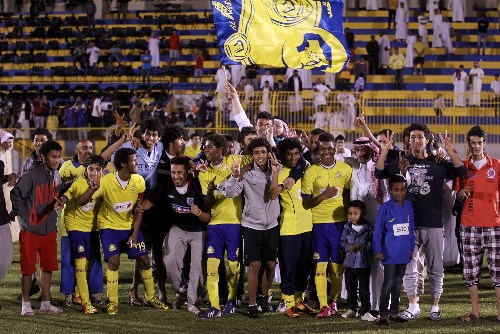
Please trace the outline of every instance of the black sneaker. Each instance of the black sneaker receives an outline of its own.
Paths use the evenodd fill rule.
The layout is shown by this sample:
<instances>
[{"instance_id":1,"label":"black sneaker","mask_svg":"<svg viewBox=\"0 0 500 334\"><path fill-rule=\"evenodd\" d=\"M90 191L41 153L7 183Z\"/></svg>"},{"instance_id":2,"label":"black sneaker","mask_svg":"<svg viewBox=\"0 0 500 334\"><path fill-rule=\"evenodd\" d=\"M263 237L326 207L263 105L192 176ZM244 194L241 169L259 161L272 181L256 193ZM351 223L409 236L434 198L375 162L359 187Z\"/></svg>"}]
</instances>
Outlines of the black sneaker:
<instances>
[{"instance_id":1,"label":"black sneaker","mask_svg":"<svg viewBox=\"0 0 500 334\"><path fill-rule=\"evenodd\" d=\"M263 313L270 313L274 311L272 306L269 304L269 300L268 296L259 296L258 301L259 306L260 306Z\"/></svg>"},{"instance_id":2,"label":"black sneaker","mask_svg":"<svg viewBox=\"0 0 500 334\"><path fill-rule=\"evenodd\" d=\"M248 310L248 317L251 318L259 318L260 316L257 305L249 305Z\"/></svg>"},{"instance_id":3,"label":"black sneaker","mask_svg":"<svg viewBox=\"0 0 500 334\"><path fill-rule=\"evenodd\" d=\"M385 318L381 318L375 323L378 325L384 326L388 326L389 325L389 321L388 319L384 317Z\"/></svg>"}]
</instances>

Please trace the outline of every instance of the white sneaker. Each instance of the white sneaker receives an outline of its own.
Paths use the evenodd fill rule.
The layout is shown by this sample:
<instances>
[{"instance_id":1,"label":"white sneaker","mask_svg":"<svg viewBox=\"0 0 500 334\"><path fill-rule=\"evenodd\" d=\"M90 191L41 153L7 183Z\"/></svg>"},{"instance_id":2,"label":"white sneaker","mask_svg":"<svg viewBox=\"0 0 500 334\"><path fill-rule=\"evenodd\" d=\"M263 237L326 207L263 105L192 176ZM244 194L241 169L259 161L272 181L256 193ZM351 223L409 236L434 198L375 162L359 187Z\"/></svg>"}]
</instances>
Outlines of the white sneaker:
<instances>
[{"instance_id":1,"label":"white sneaker","mask_svg":"<svg viewBox=\"0 0 500 334\"><path fill-rule=\"evenodd\" d=\"M287 311L287 307L286 307L284 302L282 301L281 301L276 310L277 313L286 313Z\"/></svg>"},{"instance_id":2,"label":"white sneaker","mask_svg":"<svg viewBox=\"0 0 500 334\"><path fill-rule=\"evenodd\" d=\"M35 314L31 307L24 307L26 308L22 308L21 312L21 316L35 316Z\"/></svg>"},{"instance_id":3,"label":"white sneaker","mask_svg":"<svg viewBox=\"0 0 500 334\"><path fill-rule=\"evenodd\" d=\"M361 316L361 320L365 321L374 322L378 320L378 318L373 316L370 312L367 312Z\"/></svg>"},{"instance_id":4,"label":"white sneaker","mask_svg":"<svg viewBox=\"0 0 500 334\"><path fill-rule=\"evenodd\" d=\"M352 318L357 316L357 312L350 309L349 310L342 314L341 316L344 318Z\"/></svg>"},{"instance_id":5,"label":"white sneaker","mask_svg":"<svg viewBox=\"0 0 500 334\"><path fill-rule=\"evenodd\" d=\"M63 310L62 309L57 307L50 304L49 305L51 306L43 307L43 305L40 309L40 312L54 314L59 314L63 312Z\"/></svg>"},{"instance_id":6,"label":"white sneaker","mask_svg":"<svg viewBox=\"0 0 500 334\"><path fill-rule=\"evenodd\" d=\"M202 312L194 305L188 305L188 308L187 308L189 312L195 315L198 315Z\"/></svg>"}]
</instances>

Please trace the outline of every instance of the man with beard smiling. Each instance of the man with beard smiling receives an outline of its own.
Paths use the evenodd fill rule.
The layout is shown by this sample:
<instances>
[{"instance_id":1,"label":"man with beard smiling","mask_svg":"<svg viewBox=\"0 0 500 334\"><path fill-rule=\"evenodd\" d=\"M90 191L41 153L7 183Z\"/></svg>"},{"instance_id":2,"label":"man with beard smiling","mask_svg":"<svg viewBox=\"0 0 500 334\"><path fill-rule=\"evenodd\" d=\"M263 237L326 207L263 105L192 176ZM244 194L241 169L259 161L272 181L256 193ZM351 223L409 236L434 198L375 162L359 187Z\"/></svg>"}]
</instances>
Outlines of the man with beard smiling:
<instances>
[{"instance_id":1,"label":"man with beard smiling","mask_svg":"<svg viewBox=\"0 0 500 334\"><path fill-rule=\"evenodd\" d=\"M349 191L351 184L351 178L352 170L348 165L334 158L335 151L334 136L329 133L322 133L318 137L320 162L306 169L302 181L302 201L305 209L312 209L312 219L313 223L312 236L313 259L315 263L315 282L321 310L316 317L320 318L327 317L338 314L336 302L341 289L343 269L340 242L346 217L346 209L350 199ZM329 264L332 288L329 301L327 297L327 274Z\"/></svg>"},{"instance_id":2,"label":"man with beard smiling","mask_svg":"<svg viewBox=\"0 0 500 334\"><path fill-rule=\"evenodd\" d=\"M205 267L203 259L204 247L206 236L206 225L209 221L211 216L210 211L205 206L201 188L198 179L190 178L190 159L186 157L174 157L170 160L171 174L173 188L165 192L158 189L154 192L149 200L145 200L140 206L140 210L149 210L152 206L162 207L165 202L171 209L172 223L166 243L165 260L165 266L175 292L180 294L180 289L183 283L182 275L186 264L184 258L189 248L191 256L188 262L190 269L187 295L188 311L196 315L201 312L196 306L203 288Z\"/></svg>"}]
</instances>

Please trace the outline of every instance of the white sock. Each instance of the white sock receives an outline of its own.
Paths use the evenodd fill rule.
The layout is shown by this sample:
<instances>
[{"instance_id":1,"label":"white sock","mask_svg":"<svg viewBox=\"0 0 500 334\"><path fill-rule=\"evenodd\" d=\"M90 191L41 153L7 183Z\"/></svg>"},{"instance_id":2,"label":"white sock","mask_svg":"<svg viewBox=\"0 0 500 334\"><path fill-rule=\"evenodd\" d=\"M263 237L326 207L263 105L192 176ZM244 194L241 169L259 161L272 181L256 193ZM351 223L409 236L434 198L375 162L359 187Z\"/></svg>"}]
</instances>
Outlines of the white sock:
<instances>
[{"instance_id":1,"label":"white sock","mask_svg":"<svg viewBox=\"0 0 500 334\"><path fill-rule=\"evenodd\" d=\"M42 301L41 303L41 307L39 308L43 309L47 309L51 308L51 306L50 301Z\"/></svg>"},{"instance_id":2,"label":"white sock","mask_svg":"<svg viewBox=\"0 0 500 334\"><path fill-rule=\"evenodd\" d=\"M32 307L31 308L31 304L28 300L28 302L22 302L22 309L29 309L27 308L31 309Z\"/></svg>"},{"instance_id":3,"label":"white sock","mask_svg":"<svg viewBox=\"0 0 500 334\"><path fill-rule=\"evenodd\" d=\"M435 312L439 312L439 310L440 310L438 305L432 305L430 309L430 313Z\"/></svg>"},{"instance_id":4,"label":"white sock","mask_svg":"<svg viewBox=\"0 0 500 334\"><path fill-rule=\"evenodd\" d=\"M409 303L409 308L408 308L410 312L414 313L419 311L420 309L419 304L417 303Z\"/></svg>"}]
</instances>

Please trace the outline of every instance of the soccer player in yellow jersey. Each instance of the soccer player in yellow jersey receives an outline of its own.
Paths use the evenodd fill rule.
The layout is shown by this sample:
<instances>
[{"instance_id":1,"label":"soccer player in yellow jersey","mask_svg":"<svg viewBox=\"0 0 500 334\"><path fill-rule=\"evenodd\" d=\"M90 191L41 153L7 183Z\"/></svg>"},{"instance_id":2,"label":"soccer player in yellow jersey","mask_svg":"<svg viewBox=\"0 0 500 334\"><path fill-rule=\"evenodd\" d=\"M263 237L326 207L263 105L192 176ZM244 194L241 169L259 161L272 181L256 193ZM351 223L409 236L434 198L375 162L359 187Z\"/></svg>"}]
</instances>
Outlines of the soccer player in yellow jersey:
<instances>
[{"instance_id":1,"label":"soccer player in yellow jersey","mask_svg":"<svg viewBox=\"0 0 500 334\"><path fill-rule=\"evenodd\" d=\"M282 297L286 307L286 316L293 318L299 317L298 310L309 313L315 312L304 304L302 298L304 292L307 287L308 277L312 268L311 250L312 224L312 215L311 210L306 210L302 205L302 183L301 179L294 183L287 183L291 170L297 165L302 153L302 146L299 140L294 138L285 138L278 145L279 152L283 163L283 167L278 176L278 183L280 191L280 202L282 209L280 221L280 238L279 259L281 275L281 283Z\"/></svg>"},{"instance_id":2,"label":"soccer player in yellow jersey","mask_svg":"<svg viewBox=\"0 0 500 334\"><path fill-rule=\"evenodd\" d=\"M147 249L142 234L139 229L142 213L138 212L134 215L134 207L138 201L141 201L146 188L144 179L138 173L138 164L135 150L128 148L122 148L116 151L113 161L117 171L106 175L99 182L91 181L87 190L80 198L79 206L86 205L91 199L96 201L102 197L103 201L98 214L98 224L100 231L104 258L108 265L106 274L109 304L107 310L108 314L116 314L118 310L118 271L120 264L120 253L127 253L130 259L137 259L140 269L140 273L145 289L146 300L150 306L160 309L167 309L166 305L157 299L154 293L154 283Z\"/></svg>"},{"instance_id":3,"label":"soccer player in yellow jersey","mask_svg":"<svg viewBox=\"0 0 500 334\"><path fill-rule=\"evenodd\" d=\"M204 163L198 168L202 170L199 175L200 182L207 207L211 209L211 218L207 230L207 286L211 307L200 315L201 318L213 318L234 313L235 309L239 275L239 266L238 257L240 242L240 227L242 208L242 199L240 195L230 199L224 196L224 184L231 174L231 167L236 159L240 157L225 156L226 141L223 135L213 134L207 137L204 149L208 164ZM230 271L228 300L221 313L219 298L219 263L224 260L224 250L227 251L228 266Z\"/></svg>"},{"instance_id":4,"label":"soccer player in yellow jersey","mask_svg":"<svg viewBox=\"0 0 500 334\"><path fill-rule=\"evenodd\" d=\"M323 133L318 137L320 162L306 169L302 181L302 189L303 205L305 209L312 209L312 219L313 223L312 238L313 261L315 262L315 282L321 310L317 317L320 318L338 314L336 301L341 289L343 269L340 242L346 217L346 210L350 197L350 187L352 171L350 166L334 158L335 151L334 136L329 133ZM326 274L330 263L330 269L331 289L330 300L327 299L327 279Z\"/></svg>"},{"instance_id":5,"label":"soccer player in yellow jersey","mask_svg":"<svg viewBox=\"0 0 500 334\"><path fill-rule=\"evenodd\" d=\"M102 157L98 155L93 155L86 161L85 175L75 180L69 189L58 201L57 209L61 209L65 206L64 224L69 238L72 258L74 258L76 283L81 299L83 313L88 314L97 313L97 309L91 305L89 294L89 289L87 279L87 262L91 259L91 255L95 257L95 253L100 254L99 238L95 239L95 234L91 233L94 229L94 212L95 202L91 201L82 207L78 205L79 198L88 188L90 182L99 182L103 172L106 163ZM101 288L102 286L102 274L101 276Z\"/></svg>"},{"instance_id":6,"label":"soccer player in yellow jersey","mask_svg":"<svg viewBox=\"0 0 500 334\"><path fill-rule=\"evenodd\" d=\"M73 305L73 301L80 303L80 298L77 290L75 294L75 268L71 250L70 241L65 227L66 223L61 223L61 276L60 291L65 294L65 306ZM59 171L63 185L66 185L65 189L75 180L80 177L84 177L86 169L84 165L93 153L93 145L89 140L83 139L78 142L75 149L75 154L73 158L63 163ZM90 268L89 287L93 304L102 304L99 293L103 292L103 276L100 252L92 252L92 256L89 260ZM99 241L98 232L94 230L91 243L99 249ZM61 216L61 221L64 222L64 211ZM74 292L76 297L73 297Z\"/></svg>"}]
</instances>

